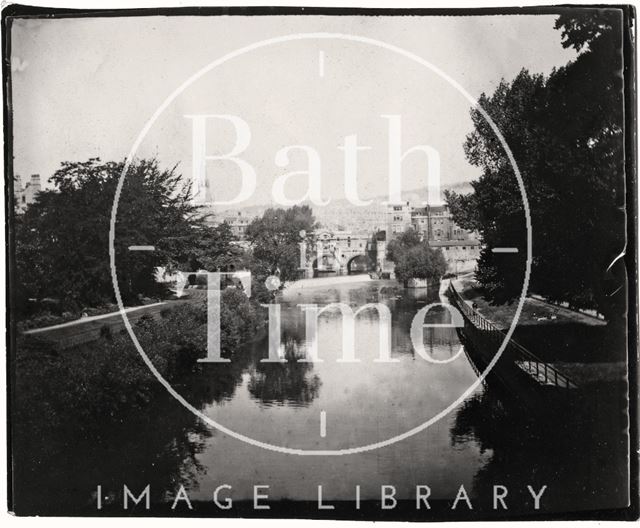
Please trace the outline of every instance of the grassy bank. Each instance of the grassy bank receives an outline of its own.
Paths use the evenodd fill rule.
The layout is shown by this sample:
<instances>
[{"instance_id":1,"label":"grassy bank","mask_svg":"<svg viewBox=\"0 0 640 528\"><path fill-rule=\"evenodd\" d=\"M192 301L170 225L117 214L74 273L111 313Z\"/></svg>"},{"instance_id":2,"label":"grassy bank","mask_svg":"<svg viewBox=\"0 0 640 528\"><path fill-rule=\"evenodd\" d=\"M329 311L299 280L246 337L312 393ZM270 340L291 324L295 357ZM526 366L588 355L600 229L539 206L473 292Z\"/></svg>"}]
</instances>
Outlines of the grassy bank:
<instances>
[{"instance_id":1,"label":"grassy bank","mask_svg":"<svg viewBox=\"0 0 640 528\"><path fill-rule=\"evenodd\" d=\"M98 434L104 422L120 420L129 413L145 408L162 388L136 350L128 333L123 331L115 334L105 332L98 341L59 351L52 343L45 340L23 335L18 336L12 365L15 373L12 398L14 441L29 442L35 439L39 443L40 434L46 434L47 430L69 427L91 434ZM163 311L159 319L143 317L135 325L135 333L150 360L162 376L170 382L176 379L184 372L197 367L196 359L206 355L207 339L207 317L206 306L203 302L181 305ZM226 290L223 294L221 317L221 343L223 356L230 357L241 342L255 335L260 321L255 306L238 290ZM42 446L37 445L35 451L42 453Z\"/></svg>"},{"instance_id":2,"label":"grassy bank","mask_svg":"<svg viewBox=\"0 0 640 528\"><path fill-rule=\"evenodd\" d=\"M600 319L562 307L547 303L539 299L527 297L525 301L513 335L514 339L545 361L565 363L565 367L572 363L592 364L597 363L620 363L626 361L625 330L618 325L606 322ZM512 322L517 305L517 300L510 304L494 305L486 300L480 287L472 278L464 278L453 281L454 286L464 299L474 304L476 310L502 330L508 329ZM611 372L621 372L620 368L609 366L607 376L611 378ZM589 374L589 379L593 379L593 374Z\"/></svg>"}]
</instances>

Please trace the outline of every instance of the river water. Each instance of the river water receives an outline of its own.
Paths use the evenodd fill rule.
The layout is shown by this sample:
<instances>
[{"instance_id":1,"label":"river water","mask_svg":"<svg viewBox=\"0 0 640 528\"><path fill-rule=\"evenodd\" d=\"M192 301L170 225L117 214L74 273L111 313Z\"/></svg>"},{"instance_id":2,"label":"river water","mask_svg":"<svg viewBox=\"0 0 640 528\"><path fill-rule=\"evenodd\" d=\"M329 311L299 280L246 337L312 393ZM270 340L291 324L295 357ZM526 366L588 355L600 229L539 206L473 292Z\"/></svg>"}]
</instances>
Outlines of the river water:
<instances>
[{"instance_id":1,"label":"river water","mask_svg":"<svg viewBox=\"0 0 640 528\"><path fill-rule=\"evenodd\" d=\"M391 283L373 281L369 282L287 292L281 300L282 348L288 363L269 364L259 361L267 356L267 340L263 339L249 346L237 360L245 363L234 387L218 401L202 406L206 415L236 432L260 441L282 447L309 450L345 450L386 441L410 431L445 410L478 379L464 352L459 354L461 346L455 328L425 328L424 345L433 358L442 361L459 355L452 363L434 364L415 354L409 335L411 323L418 310L430 303L440 302L437 289L404 291ZM215 434L198 457L198 462L212 470L198 479L199 488L193 496L209 498L214 488L222 482L232 484L236 498L251 498L254 484L261 481L270 485L272 499L316 499L318 484L324 484L326 499L345 499L353 496L355 486L360 484L362 500L379 497L381 484L396 484L399 498L413 496L416 485L435 482L434 497L452 497L462 483L471 487L473 477L491 456L471 437L451 437L457 421L455 409L424 431L394 444L368 452L339 456L299 456L269 451L245 444L225 435ZM305 313L299 305L315 304L320 307L337 302L349 305L354 311L368 303L382 303L389 308L392 318L392 362L378 362L380 342L378 315L375 310L362 311L355 319L355 356L360 363L340 363L343 347L342 315L338 309L320 315L316 345L320 361L305 364L298 361L306 356ZM450 314L444 309L434 306L424 321L434 324L450 324ZM199 375L205 378L234 367L215 365ZM326 414L325 437L321 435L321 412Z\"/></svg>"},{"instance_id":2,"label":"river water","mask_svg":"<svg viewBox=\"0 0 640 528\"><path fill-rule=\"evenodd\" d=\"M76 436L67 431L58 439L44 439L43 448L55 441L58 454L46 470L35 468L36 474L16 479L16 495L29 511L46 511L58 504L60 511L73 512L77 507L95 508L95 488L101 484L106 505L120 502L124 483L137 493L149 484L153 503L169 502L182 484L192 500L211 503L214 490L222 484L234 501L252 500L256 484L268 486L269 499L317 501L318 486L323 485L323 500L353 501L359 485L361 501L380 499L381 485L395 486L397 499L415 500L416 486L430 486L432 499L453 500L462 485L477 507L490 508L494 484L508 486L510 512L532 513L532 500L525 486L549 486L542 503L544 511L620 506L625 493L619 486L626 469L611 453L624 447L616 435L599 437L593 433L601 419L585 425L590 434L572 434L554 426L550 437L523 412L508 405L510 398L492 384L480 384L459 403L445 413L479 378L454 328L424 328L423 344L430 357L447 363L428 362L414 351L409 333L416 313L429 304L443 302L437 290L406 290L389 281L371 281L286 291L281 299L281 344L287 363L265 363L269 341L265 335L242 347L228 364L205 365L189 374L174 388L203 414L238 434L282 448L309 450L344 450L392 440L442 413L442 417L422 431L378 449L338 456L299 456L256 447L206 425L164 392L147 407L120 423L103 427L100 438ZM377 362L380 344L379 323L375 309L363 311L355 318L355 356L360 363L338 362L343 353L343 318L338 310L328 311L319 317L317 339L308 340L303 305L325 306L330 303L343 303L355 310L368 303L383 303L391 313L391 362ZM435 306L424 319L429 324L445 324L451 321L448 310ZM320 361L299 362L315 344ZM16 446L16 456L30 457Z\"/></svg>"}]
</instances>

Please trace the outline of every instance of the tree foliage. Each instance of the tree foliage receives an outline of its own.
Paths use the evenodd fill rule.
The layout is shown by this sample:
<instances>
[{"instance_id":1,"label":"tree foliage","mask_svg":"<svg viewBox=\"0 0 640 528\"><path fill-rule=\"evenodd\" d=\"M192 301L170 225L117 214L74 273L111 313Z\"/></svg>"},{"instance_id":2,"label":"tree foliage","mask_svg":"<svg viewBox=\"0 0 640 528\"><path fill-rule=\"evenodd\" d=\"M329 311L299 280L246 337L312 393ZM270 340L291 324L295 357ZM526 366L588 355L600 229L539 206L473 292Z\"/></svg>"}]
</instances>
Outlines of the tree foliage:
<instances>
[{"instance_id":1,"label":"tree foliage","mask_svg":"<svg viewBox=\"0 0 640 528\"><path fill-rule=\"evenodd\" d=\"M394 270L397 279L406 285L409 279L439 279L446 273L447 265L441 251L430 248L427 241L423 240L419 232L409 228L387 244L387 258L396 264Z\"/></svg>"},{"instance_id":2,"label":"tree foliage","mask_svg":"<svg viewBox=\"0 0 640 528\"><path fill-rule=\"evenodd\" d=\"M574 307L595 308L606 314L619 299L612 296L621 283L616 281L610 266L624 248L624 183L622 63L619 42L621 21L617 12L605 10L585 10L558 17L556 28L562 30L563 45L581 51L576 59L546 77L523 70L510 82L502 81L492 95L482 94L478 103L491 117L504 137L519 167L530 208L533 238L533 253L530 289L554 301L567 301ZM482 169L482 175L473 185L474 192L469 195L445 194L454 219L461 227L479 232L485 245L478 263L477 278L492 301L501 303L513 300L522 290L526 252L526 227L522 194L502 144L480 112L475 108L470 111L474 129L463 144L468 161ZM518 254L493 254L492 247L518 247Z\"/></svg>"},{"instance_id":3,"label":"tree foliage","mask_svg":"<svg viewBox=\"0 0 640 528\"><path fill-rule=\"evenodd\" d=\"M387 243L387 253L386 255L387 259L395 263L399 262L406 251L422 243L422 239L420 233L413 229L408 229Z\"/></svg>"},{"instance_id":4,"label":"tree foliage","mask_svg":"<svg viewBox=\"0 0 640 528\"><path fill-rule=\"evenodd\" d=\"M229 224L225 221L217 225L213 226L200 222L183 236L175 241L180 247L176 247L171 267L183 271L197 271L203 269L210 271L231 271L244 268L247 264L247 256L245 251L236 244Z\"/></svg>"},{"instance_id":5,"label":"tree foliage","mask_svg":"<svg viewBox=\"0 0 640 528\"><path fill-rule=\"evenodd\" d=\"M269 209L260 217L254 219L247 228L246 235L252 249L252 273L254 277L253 282L261 286L268 275L277 275L282 283L298 278L300 262L300 242L306 241L308 251L312 251L312 233L316 226L311 208L306 206L297 206L287 209ZM265 291L255 292L261 299L267 296ZM304 238L300 235L304 230Z\"/></svg>"},{"instance_id":6,"label":"tree foliage","mask_svg":"<svg viewBox=\"0 0 640 528\"><path fill-rule=\"evenodd\" d=\"M24 306L26 299L53 298L62 310L73 310L80 307L96 306L114 300L109 251L110 223L116 188L124 163L102 162L97 158L83 162L64 162L51 178L53 188L39 193L36 200L24 213L15 216L15 241L17 306ZM154 278L155 266L181 267L201 265L203 246L207 245L208 259L219 257L209 249L220 233L208 231L202 216L191 203L190 188L183 185L181 177L175 170L161 170L155 160L141 160L132 164L124 180L118 204L114 241L119 290L125 303L136 302L140 295L154 295L160 293ZM130 245L153 245L156 251L128 251ZM226 241L219 251L224 253L229 246Z\"/></svg>"},{"instance_id":7,"label":"tree foliage","mask_svg":"<svg viewBox=\"0 0 640 528\"><path fill-rule=\"evenodd\" d=\"M410 279L418 279L439 280L446 273L447 265L441 251L432 249L425 243L421 243L406 250L400 257L395 265L395 274L397 279L406 285Z\"/></svg>"}]
</instances>

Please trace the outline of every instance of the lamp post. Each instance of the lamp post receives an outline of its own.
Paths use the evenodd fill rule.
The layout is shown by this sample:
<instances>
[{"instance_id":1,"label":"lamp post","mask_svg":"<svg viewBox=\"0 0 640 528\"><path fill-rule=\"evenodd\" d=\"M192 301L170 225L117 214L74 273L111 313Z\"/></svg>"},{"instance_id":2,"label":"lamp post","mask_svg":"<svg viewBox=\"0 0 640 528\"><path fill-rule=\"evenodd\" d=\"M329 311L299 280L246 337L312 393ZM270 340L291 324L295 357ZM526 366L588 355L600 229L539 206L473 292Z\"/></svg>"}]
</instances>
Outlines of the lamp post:
<instances>
[{"instance_id":1,"label":"lamp post","mask_svg":"<svg viewBox=\"0 0 640 528\"><path fill-rule=\"evenodd\" d=\"M300 241L299 244L299 272L302 271L306 272L307 266L307 254L306 232L304 229L299 232Z\"/></svg>"}]
</instances>

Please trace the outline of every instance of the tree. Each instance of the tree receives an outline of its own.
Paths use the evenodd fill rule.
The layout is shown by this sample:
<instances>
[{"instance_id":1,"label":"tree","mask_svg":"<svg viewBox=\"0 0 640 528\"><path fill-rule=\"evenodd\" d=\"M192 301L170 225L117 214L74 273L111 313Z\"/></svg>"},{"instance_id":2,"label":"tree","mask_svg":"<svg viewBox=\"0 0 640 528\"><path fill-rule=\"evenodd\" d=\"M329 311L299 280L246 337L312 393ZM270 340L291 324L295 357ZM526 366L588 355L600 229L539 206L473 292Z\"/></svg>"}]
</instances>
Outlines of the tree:
<instances>
[{"instance_id":1,"label":"tree","mask_svg":"<svg viewBox=\"0 0 640 528\"><path fill-rule=\"evenodd\" d=\"M387 258L396 264L394 270L397 279L406 286L409 279L435 279L439 280L446 271L447 265L441 251L430 248L427 241L422 239L420 233L412 229L408 229L387 244Z\"/></svg>"},{"instance_id":2,"label":"tree","mask_svg":"<svg viewBox=\"0 0 640 528\"><path fill-rule=\"evenodd\" d=\"M426 243L422 243L406 250L395 264L395 272L396 278L406 286L409 279L415 279L440 280L446 271L447 265L441 251L432 249Z\"/></svg>"},{"instance_id":3,"label":"tree","mask_svg":"<svg viewBox=\"0 0 640 528\"><path fill-rule=\"evenodd\" d=\"M235 243L231 228L228 223L225 221L215 226L200 225L191 229L185 237L179 237L176 241L180 247L176 247L172 267L181 271L197 271L203 269L210 271L230 271L246 267L247 256L245 251Z\"/></svg>"},{"instance_id":4,"label":"tree","mask_svg":"<svg viewBox=\"0 0 640 528\"><path fill-rule=\"evenodd\" d=\"M312 239L315 222L311 208L306 206L297 206L287 209L269 209L260 217L253 220L247 228L246 235L252 249L252 273L257 284L263 284L268 275L278 275L282 283L298 278L300 263L300 242L306 241L308 250L312 252ZM304 231L304 238L300 235Z\"/></svg>"},{"instance_id":5,"label":"tree","mask_svg":"<svg viewBox=\"0 0 640 528\"><path fill-rule=\"evenodd\" d=\"M53 189L42 191L24 213L15 217L16 293L24 298L40 300L48 297L56 300L61 310L72 310L114 301L109 252L109 237L111 214L116 188L123 166L122 162L102 162L97 158L83 162L64 162L51 178ZM173 170L161 170L155 160L140 160L131 165L123 184L115 227L115 250L119 289L125 303L134 303L140 295L155 295L161 293L154 279L155 266L178 266L183 264L190 246L206 229L202 216L191 203L190 186L184 186L180 175ZM153 245L155 251L129 251L131 245Z\"/></svg>"},{"instance_id":6,"label":"tree","mask_svg":"<svg viewBox=\"0 0 640 528\"><path fill-rule=\"evenodd\" d=\"M422 239L420 233L413 229L408 229L389 242L387 246L387 259L397 263L402 257L406 251L422 243Z\"/></svg>"},{"instance_id":7,"label":"tree","mask_svg":"<svg viewBox=\"0 0 640 528\"><path fill-rule=\"evenodd\" d=\"M563 30L563 45L580 51L576 59L546 77L523 71L511 82L502 81L491 96L481 95L479 102L500 129L519 166L530 206L533 229L533 256L530 289L554 301L567 301L574 307L596 308L605 314L624 299L621 293L615 299L611 293L622 284L614 280L609 266L624 249L623 100L619 44L620 24L617 12L602 10L586 10L558 18L555 28ZM482 176L473 184L474 194L463 196L448 192L446 198L454 219L461 227L479 232L485 245L478 263L477 279L483 286L487 297L498 304L516 299L522 289L526 251L526 228L522 196L502 145L477 109L471 109L474 131L467 138L464 146L467 160L482 168ZM518 254L494 254L491 249L503 246L518 247Z\"/></svg>"}]
</instances>

